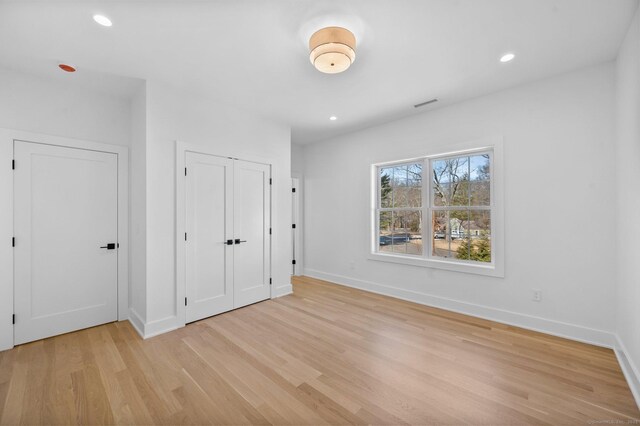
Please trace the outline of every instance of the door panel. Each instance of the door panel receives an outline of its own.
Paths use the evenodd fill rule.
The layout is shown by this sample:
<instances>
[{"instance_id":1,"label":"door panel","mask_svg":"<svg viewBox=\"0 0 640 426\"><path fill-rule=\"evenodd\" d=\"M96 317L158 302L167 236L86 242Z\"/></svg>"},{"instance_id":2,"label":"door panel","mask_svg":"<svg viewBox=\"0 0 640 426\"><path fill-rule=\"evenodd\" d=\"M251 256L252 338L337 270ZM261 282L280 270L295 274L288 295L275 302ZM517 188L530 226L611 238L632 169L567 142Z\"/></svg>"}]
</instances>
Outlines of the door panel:
<instances>
[{"instance_id":1,"label":"door panel","mask_svg":"<svg viewBox=\"0 0 640 426\"><path fill-rule=\"evenodd\" d=\"M186 322L194 321L233 309L233 246L225 244L226 239L233 239L233 160L209 155L187 152L186 157L186 165L188 172L186 178L186 295L187 299Z\"/></svg>"},{"instance_id":2,"label":"door panel","mask_svg":"<svg viewBox=\"0 0 640 426\"><path fill-rule=\"evenodd\" d=\"M269 270L270 260L270 240L269 236L270 216L270 190L269 186L270 166L262 164L236 160L234 166L234 237L244 242L234 245L234 301L235 308L270 298Z\"/></svg>"},{"instance_id":3,"label":"door panel","mask_svg":"<svg viewBox=\"0 0 640 426\"><path fill-rule=\"evenodd\" d=\"M110 250L99 248L110 243L117 244L117 154L17 141L14 146L16 165L14 185L14 231L16 235L14 297L16 320L14 331L15 345L100 324L117 320L117 249Z\"/></svg>"}]
</instances>

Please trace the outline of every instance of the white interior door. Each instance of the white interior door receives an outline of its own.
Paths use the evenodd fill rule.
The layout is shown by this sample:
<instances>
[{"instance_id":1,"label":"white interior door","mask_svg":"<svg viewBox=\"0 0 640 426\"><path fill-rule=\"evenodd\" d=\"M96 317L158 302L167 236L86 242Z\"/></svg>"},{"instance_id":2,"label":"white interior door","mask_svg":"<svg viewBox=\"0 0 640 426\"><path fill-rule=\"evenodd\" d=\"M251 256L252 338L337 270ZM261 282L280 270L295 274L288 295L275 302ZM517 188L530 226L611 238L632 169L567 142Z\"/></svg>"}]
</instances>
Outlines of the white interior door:
<instances>
[{"instance_id":1,"label":"white interior door","mask_svg":"<svg viewBox=\"0 0 640 426\"><path fill-rule=\"evenodd\" d=\"M117 213L117 154L17 141L13 147L16 166L14 177L14 231L15 235L14 264L15 271L14 288L14 310L15 314L14 341L19 344L117 320L117 235L118 230Z\"/></svg>"},{"instance_id":2,"label":"white interior door","mask_svg":"<svg viewBox=\"0 0 640 426\"><path fill-rule=\"evenodd\" d=\"M234 169L234 233L235 237L234 252L234 307L236 308L270 298L270 240L269 236L270 218L270 166L246 161L235 160Z\"/></svg>"},{"instance_id":3,"label":"white interior door","mask_svg":"<svg viewBox=\"0 0 640 426\"><path fill-rule=\"evenodd\" d=\"M187 152L186 157L186 241L186 322L194 321L233 309L234 305L233 266L233 160L216 156Z\"/></svg>"}]
</instances>

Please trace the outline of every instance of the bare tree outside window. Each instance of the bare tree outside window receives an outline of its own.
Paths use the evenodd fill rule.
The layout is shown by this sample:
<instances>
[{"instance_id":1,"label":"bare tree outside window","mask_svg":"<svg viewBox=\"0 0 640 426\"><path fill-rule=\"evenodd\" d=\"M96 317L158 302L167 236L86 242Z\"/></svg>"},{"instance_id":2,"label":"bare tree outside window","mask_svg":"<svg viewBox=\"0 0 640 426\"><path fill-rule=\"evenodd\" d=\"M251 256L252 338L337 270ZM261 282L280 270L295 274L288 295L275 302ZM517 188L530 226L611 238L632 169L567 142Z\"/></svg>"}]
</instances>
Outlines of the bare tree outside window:
<instances>
[{"instance_id":1,"label":"bare tree outside window","mask_svg":"<svg viewBox=\"0 0 640 426\"><path fill-rule=\"evenodd\" d=\"M449 157L417 160L413 162L378 167L378 200L377 205L378 235L377 252L441 258L471 262L491 262L491 152L474 153ZM423 237L426 233L429 238L431 247L428 252L424 252ZM423 186L425 175L430 177L427 182L427 192ZM423 199L424 194L429 194L428 199ZM428 221L424 230L424 220Z\"/></svg>"},{"instance_id":2,"label":"bare tree outside window","mask_svg":"<svg viewBox=\"0 0 640 426\"><path fill-rule=\"evenodd\" d=\"M483 153L442 159L431 160L433 202L432 219L433 238L432 245L432 256L450 258L470 261L491 262L491 251L490 168L490 153Z\"/></svg>"},{"instance_id":3,"label":"bare tree outside window","mask_svg":"<svg viewBox=\"0 0 640 426\"><path fill-rule=\"evenodd\" d=\"M386 167L379 169L380 182L379 191L379 206L381 210L379 214L379 252L398 253L413 255L423 255L422 230L422 172L423 164L419 162Z\"/></svg>"}]
</instances>

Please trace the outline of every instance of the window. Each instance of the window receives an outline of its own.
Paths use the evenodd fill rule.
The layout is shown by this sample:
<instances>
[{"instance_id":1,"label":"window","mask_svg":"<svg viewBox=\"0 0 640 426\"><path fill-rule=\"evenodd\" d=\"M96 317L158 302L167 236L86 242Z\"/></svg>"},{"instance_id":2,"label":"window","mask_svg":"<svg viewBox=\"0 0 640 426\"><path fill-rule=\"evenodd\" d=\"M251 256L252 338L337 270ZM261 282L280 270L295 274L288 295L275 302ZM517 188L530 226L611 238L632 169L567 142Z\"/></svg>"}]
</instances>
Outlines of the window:
<instances>
[{"instance_id":1,"label":"window","mask_svg":"<svg viewBox=\"0 0 640 426\"><path fill-rule=\"evenodd\" d=\"M423 255L422 230L422 163L410 163L387 167L379 168L380 184L379 190L380 198L379 221L379 251L384 252L417 255Z\"/></svg>"},{"instance_id":2,"label":"window","mask_svg":"<svg viewBox=\"0 0 640 426\"><path fill-rule=\"evenodd\" d=\"M444 258L477 262L491 262L491 157L490 151L466 155L429 160L431 172L431 183L430 218L432 225L432 256Z\"/></svg>"},{"instance_id":3,"label":"window","mask_svg":"<svg viewBox=\"0 0 640 426\"><path fill-rule=\"evenodd\" d=\"M403 162L380 164L374 166L375 188L373 256L377 259L472 272L476 269L495 269L497 263L495 233L497 216L494 175L494 159L495 149L491 147L425 157ZM501 273L491 273L487 275L500 275Z\"/></svg>"}]
</instances>

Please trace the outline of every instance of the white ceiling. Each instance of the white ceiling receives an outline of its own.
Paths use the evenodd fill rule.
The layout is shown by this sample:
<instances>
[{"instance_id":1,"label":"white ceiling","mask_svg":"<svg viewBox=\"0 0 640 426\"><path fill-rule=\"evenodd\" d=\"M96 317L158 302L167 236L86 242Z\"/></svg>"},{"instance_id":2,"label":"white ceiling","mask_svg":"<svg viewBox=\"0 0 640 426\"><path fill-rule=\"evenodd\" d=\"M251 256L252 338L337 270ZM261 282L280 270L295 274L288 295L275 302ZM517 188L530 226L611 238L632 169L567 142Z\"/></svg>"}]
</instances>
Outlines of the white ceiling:
<instances>
[{"instance_id":1,"label":"white ceiling","mask_svg":"<svg viewBox=\"0 0 640 426\"><path fill-rule=\"evenodd\" d=\"M441 101L421 111L614 58L639 1L635 0L238 0L212 1L47 1L0 2L0 65L42 74L58 73L54 66L61 60L78 66L78 83L124 94L134 86L125 77L158 80L201 93L292 126L293 142L308 143L418 112L412 105L436 97ZM352 67L341 75L320 74L308 61L307 37L321 26L338 24L352 29L358 38L357 57ZM97 26L91 16L101 12L113 20L113 28ZM517 54L515 61L505 64L498 62L500 55L509 50ZM335 114L339 120L328 121Z\"/></svg>"}]
</instances>

